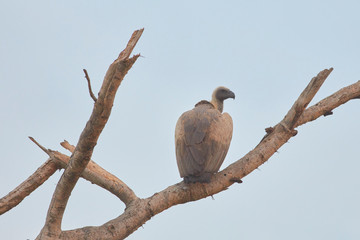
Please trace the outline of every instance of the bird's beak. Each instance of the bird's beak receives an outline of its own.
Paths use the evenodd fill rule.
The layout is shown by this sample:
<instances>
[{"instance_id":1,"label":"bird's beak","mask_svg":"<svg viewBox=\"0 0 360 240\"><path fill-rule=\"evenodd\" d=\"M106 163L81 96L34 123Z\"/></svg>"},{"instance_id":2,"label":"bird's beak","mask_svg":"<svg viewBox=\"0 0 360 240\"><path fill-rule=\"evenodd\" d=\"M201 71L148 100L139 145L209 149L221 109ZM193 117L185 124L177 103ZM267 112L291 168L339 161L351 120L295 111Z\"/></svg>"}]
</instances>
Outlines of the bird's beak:
<instances>
[{"instance_id":1,"label":"bird's beak","mask_svg":"<svg viewBox=\"0 0 360 240\"><path fill-rule=\"evenodd\" d=\"M229 98L231 98L235 99L235 94L231 91L229 91Z\"/></svg>"}]
</instances>

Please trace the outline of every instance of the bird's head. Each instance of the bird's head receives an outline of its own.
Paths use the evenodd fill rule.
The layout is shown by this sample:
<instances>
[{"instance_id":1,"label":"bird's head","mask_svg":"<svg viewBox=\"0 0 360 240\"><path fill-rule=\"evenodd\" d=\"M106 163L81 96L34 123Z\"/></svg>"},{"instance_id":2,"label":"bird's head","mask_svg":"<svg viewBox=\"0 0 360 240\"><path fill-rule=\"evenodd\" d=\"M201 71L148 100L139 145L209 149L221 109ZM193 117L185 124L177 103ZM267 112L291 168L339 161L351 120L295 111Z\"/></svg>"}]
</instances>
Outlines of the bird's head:
<instances>
[{"instance_id":1,"label":"bird's head","mask_svg":"<svg viewBox=\"0 0 360 240\"><path fill-rule=\"evenodd\" d=\"M223 101L229 98L231 98L235 99L235 95L232 91L225 87L221 86L219 87L218 87L213 91L211 103L221 112L223 111Z\"/></svg>"},{"instance_id":2,"label":"bird's head","mask_svg":"<svg viewBox=\"0 0 360 240\"><path fill-rule=\"evenodd\" d=\"M225 87L221 86L215 89L212 96L212 99L216 98L219 101L224 101L226 99L231 98L235 99L235 95L232 91Z\"/></svg>"}]
</instances>

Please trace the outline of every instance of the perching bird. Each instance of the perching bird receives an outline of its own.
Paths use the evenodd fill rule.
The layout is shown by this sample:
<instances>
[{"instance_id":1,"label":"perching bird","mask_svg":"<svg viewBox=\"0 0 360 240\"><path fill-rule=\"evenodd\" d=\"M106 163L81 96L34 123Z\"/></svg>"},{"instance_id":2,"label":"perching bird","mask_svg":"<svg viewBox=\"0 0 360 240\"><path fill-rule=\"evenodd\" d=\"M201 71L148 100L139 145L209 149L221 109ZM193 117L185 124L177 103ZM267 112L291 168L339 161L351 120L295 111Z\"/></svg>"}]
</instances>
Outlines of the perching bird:
<instances>
[{"instance_id":1,"label":"perching bird","mask_svg":"<svg viewBox=\"0 0 360 240\"><path fill-rule=\"evenodd\" d=\"M177 122L175 132L175 143L177 163L181 178L183 177L185 183L208 182L211 180L211 176L218 171L225 158L229 148L232 136L233 128L232 117L227 113L222 113L223 109L223 100L230 98L235 99L235 94L227 88L223 87L218 87L213 92L211 102L203 100L197 103L193 109L182 114Z\"/></svg>"}]
</instances>

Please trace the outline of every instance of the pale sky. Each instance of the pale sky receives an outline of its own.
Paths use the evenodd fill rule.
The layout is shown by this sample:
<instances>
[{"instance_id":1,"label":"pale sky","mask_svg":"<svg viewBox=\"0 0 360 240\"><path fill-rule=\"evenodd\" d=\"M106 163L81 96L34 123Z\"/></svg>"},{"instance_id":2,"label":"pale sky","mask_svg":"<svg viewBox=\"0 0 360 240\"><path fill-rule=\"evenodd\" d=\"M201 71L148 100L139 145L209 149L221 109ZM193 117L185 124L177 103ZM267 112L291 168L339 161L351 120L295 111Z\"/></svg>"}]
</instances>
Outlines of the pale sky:
<instances>
[{"instance_id":1,"label":"pale sky","mask_svg":"<svg viewBox=\"0 0 360 240\"><path fill-rule=\"evenodd\" d=\"M228 155L221 169L240 158L257 145L265 133L264 129L279 122L312 77L325 68L335 68L314 99L313 103L360 79L360 30L360 1L354 1L183 1L10 1L0 0L0 72L1 140L0 197L4 196L32 174L48 157L27 138L31 136L48 148L68 153L58 144L65 139L75 145L91 113L93 102L88 93L87 85L82 69L88 70L96 96L107 68L124 48L133 31L142 28L146 28L134 52L141 55L119 88L110 119L101 136L94 152L93 160L128 184L139 197L147 197L181 180L177 169L174 148L174 129L178 117L200 100L210 98L213 90L222 84L236 93L236 100L226 100L224 110L232 116L234 124L233 138ZM353 100L334 111L333 115L321 118L298 128L299 133L265 164L243 179L243 183L209 198L173 207L157 215L127 239L244 239L249 240L360 239L360 157L359 146L360 100ZM81 179L70 197L63 221L63 229L100 225L123 213L124 204L106 191ZM57 182L63 171L59 171L15 208L0 217L0 239L17 240L34 239L42 228L50 201Z\"/></svg>"}]
</instances>

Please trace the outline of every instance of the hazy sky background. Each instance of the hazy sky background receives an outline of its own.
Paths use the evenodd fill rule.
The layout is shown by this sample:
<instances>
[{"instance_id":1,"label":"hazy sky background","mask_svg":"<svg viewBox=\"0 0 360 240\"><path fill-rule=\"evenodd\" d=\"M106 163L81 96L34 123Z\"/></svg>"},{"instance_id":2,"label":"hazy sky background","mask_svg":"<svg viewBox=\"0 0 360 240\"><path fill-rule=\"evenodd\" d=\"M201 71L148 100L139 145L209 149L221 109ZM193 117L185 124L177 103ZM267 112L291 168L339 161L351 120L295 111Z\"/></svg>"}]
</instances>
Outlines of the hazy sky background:
<instances>
[{"instance_id":1,"label":"hazy sky background","mask_svg":"<svg viewBox=\"0 0 360 240\"><path fill-rule=\"evenodd\" d=\"M360 1L352 1L115 1L8 1L0 0L0 105L1 109L0 140L1 157L0 180L0 196L4 196L34 172L48 157L26 137L32 136L46 147L68 153L58 144L65 139L75 145L91 113L93 102L89 95L82 68L88 69L96 96L107 68L124 48L133 31L145 27L144 32L134 52L142 55L129 72L119 89L110 118L94 151L93 160L128 184L139 197L147 197L181 180L177 169L174 150L174 129L178 117L200 100L209 99L214 88L221 85L229 87L236 95L236 100L226 100L224 110L232 115L234 126L233 140L222 169L253 149L265 134L264 129L279 122L312 77L325 68L335 68L315 98L313 103L360 79ZM211 198L173 207L154 217L127 239L295 239L360 239L360 163L359 142L360 100L354 100L335 110L333 115L299 127L299 133L264 165L243 179L243 184L235 185ZM72 194L63 220L63 229L71 229L91 225L100 225L120 215L124 208L123 203L106 191L81 179ZM57 182L63 171L59 171L15 208L0 217L0 239L34 239L42 228L50 201Z\"/></svg>"}]
</instances>

